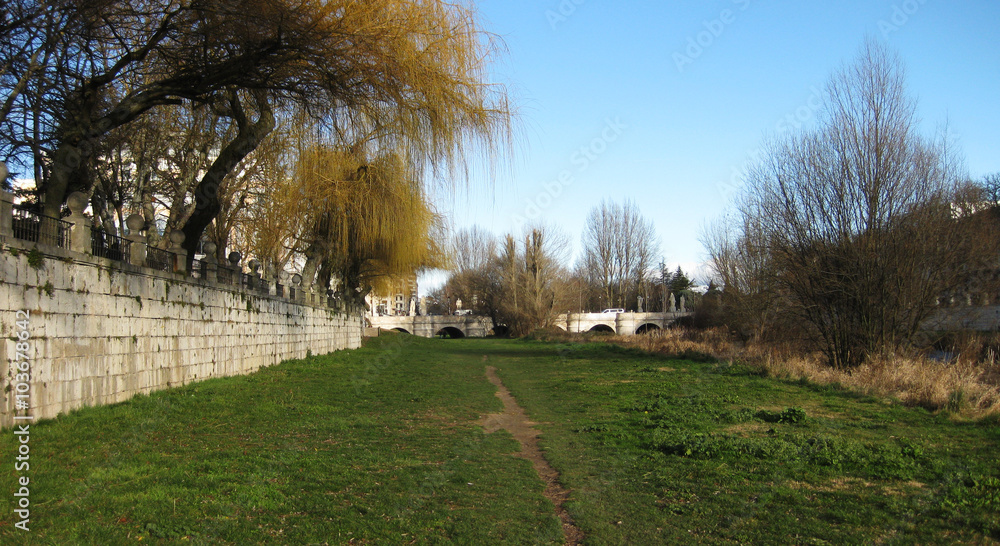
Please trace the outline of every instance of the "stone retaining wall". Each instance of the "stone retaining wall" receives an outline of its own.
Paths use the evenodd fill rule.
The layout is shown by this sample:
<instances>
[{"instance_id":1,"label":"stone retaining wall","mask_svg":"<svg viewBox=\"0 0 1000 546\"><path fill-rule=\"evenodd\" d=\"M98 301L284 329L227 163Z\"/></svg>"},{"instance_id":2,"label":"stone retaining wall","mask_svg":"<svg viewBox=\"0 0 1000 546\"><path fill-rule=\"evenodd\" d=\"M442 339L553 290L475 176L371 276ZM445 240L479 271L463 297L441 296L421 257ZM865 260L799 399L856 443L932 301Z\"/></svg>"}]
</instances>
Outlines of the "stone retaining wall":
<instances>
[{"instance_id":1,"label":"stone retaining wall","mask_svg":"<svg viewBox=\"0 0 1000 546\"><path fill-rule=\"evenodd\" d=\"M208 378L244 374L289 359L360 346L364 319L338 312L333 309L249 291L175 273L163 272L0 236L0 332L6 340L6 369L0 394L0 426L9 427L15 414L47 419L79 407L120 402L135 395ZM18 336L25 325L28 333L30 373L27 410L17 408L19 384L17 367L26 356L17 354ZM27 311L28 321L19 323L18 311Z\"/></svg>"}]
</instances>

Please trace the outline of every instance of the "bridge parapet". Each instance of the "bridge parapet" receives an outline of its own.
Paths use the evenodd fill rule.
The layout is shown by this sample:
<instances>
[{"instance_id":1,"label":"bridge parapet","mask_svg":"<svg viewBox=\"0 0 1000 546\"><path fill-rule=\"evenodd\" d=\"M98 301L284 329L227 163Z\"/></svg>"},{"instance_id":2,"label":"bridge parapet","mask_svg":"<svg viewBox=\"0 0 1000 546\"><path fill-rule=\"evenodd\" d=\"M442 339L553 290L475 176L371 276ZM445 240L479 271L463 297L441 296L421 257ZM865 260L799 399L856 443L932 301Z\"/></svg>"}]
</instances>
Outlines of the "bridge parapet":
<instances>
[{"instance_id":1,"label":"bridge parapet","mask_svg":"<svg viewBox=\"0 0 1000 546\"><path fill-rule=\"evenodd\" d=\"M367 317L372 327L390 330L398 330L422 337L434 337L443 331L454 337L484 337L490 334L493 328L492 321L487 317L471 315L458 316L446 315L425 315L421 316L383 316Z\"/></svg>"},{"instance_id":2,"label":"bridge parapet","mask_svg":"<svg viewBox=\"0 0 1000 546\"><path fill-rule=\"evenodd\" d=\"M555 325L570 332L606 331L616 333L620 335L629 335L653 329L660 329L668 327L680 318L690 316L692 312L641 313L625 312L623 313L578 313L564 314L557 317Z\"/></svg>"},{"instance_id":3,"label":"bridge parapet","mask_svg":"<svg viewBox=\"0 0 1000 546\"><path fill-rule=\"evenodd\" d=\"M576 313L559 315L554 322L555 326L570 332L606 331L625 336L657 329L667 328L680 318L690 316L692 312L668 312L666 313ZM399 330L422 337L433 337L443 331L455 337L484 337L490 334L493 328L492 321L487 317L472 315L457 316L447 315L427 315L423 316L384 316L368 317L372 327L390 330Z\"/></svg>"}]
</instances>

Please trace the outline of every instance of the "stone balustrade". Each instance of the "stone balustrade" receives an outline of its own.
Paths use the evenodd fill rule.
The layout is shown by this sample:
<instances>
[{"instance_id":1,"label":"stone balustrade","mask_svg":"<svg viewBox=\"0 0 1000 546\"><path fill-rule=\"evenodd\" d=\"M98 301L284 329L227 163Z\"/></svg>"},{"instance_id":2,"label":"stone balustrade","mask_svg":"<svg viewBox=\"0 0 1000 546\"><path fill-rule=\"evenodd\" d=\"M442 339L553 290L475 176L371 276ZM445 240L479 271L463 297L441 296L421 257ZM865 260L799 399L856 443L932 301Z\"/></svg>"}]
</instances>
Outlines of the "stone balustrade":
<instances>
[{"instance_id":1,"label":"stone balustrade","mask_svg":"<svg viewBox=\"0 0 1000 546\"><path fill-rule=\"evenodd\" d=\"M92 220L84 215L88 202L87 196L79 192L72 193L66 201L71 215L64 220L48 218L27 214L21 223L29 227L19 230L15 229L14 198L12 193L4 191L0 193L0 237L14 240L18 239L46 247L58 247L71 252L92 257L98 257L129 264L133 266L154 269L254 293L286 298L307 305L335 307L335 300L317 292L315 286L305 286L300 275L294 273L291 285L279 275L269 272L262 275L260 262L254 259L248 262L249 273L241 267L242 255L238 252L230 252L226 262L220 263L217 257L218 247L209 241L203 246L204 256L199 260L192 260L195 266L188 271L188 253L183 247L185 235L179 229L166 234L169 245L167 249L149 246L146 231L148 220L138 214L132 214L125 220L129 233L121 238L114 233L94 232Z\"/></svg>"}]
</instances>

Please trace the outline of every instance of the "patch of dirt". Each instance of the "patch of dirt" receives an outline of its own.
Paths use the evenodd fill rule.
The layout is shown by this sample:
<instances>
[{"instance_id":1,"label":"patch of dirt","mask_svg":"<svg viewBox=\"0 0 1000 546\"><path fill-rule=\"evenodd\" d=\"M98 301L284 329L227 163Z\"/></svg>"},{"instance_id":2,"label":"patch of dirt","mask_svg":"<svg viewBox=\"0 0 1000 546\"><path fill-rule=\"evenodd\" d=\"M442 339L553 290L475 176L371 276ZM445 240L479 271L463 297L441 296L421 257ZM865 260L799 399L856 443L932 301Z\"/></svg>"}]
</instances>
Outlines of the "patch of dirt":
<instances>
[{"instance_id":1,"label":"patch of dirt","mask_svg":"<svg viewBox=\"0 0 1000 546\"><path fill-rule=\"evenodd\" d=\"M539 432L507 389L497 375L495 366L486 366L486 376L491 383L497 387L496 396L502 401L504 409L501 413L487 415L480 421L486 433L492 433L502 429L511 433L521 446L521 451L516 455L531 462L534 468L545 485L544 495L554 503L557 515L561 519L566 545L579 545L585 536L575 524L563 505L571 493L559 483L559 474L547 461L539 448L538 441Z\"/></svg>"},{"instance_id":2,"label":"patch of dirt","mask_svg":"<svg viewBox=\"0 0 1000 546\"><path fill-rule=\"evenodd\" d=\"M773 428L773 425L769 423L757 422L746 422L732 425L725 428L724 431L741 437L749 437L762 435L769 429Z\"/></svg>"},{"instance_id":3,"label":"patch of dirt","mask_svg":"<svg viewBox=\"0 0 1000 546\"><path fill-rule=\"evenodd\" d=\"M802 489L821 492L839 492L865 488L866 489L875 488L881 489L884 495L899 496L904 496L909 494L913 494L914 490L923 489L927 485L921 482L913 480L900 483L896 485L880 485L856 478L838 478L832 480L826 485L809 484L804 482L794 481L789 481L787 485L793 489Z\"/></svg>"}]
</instances>

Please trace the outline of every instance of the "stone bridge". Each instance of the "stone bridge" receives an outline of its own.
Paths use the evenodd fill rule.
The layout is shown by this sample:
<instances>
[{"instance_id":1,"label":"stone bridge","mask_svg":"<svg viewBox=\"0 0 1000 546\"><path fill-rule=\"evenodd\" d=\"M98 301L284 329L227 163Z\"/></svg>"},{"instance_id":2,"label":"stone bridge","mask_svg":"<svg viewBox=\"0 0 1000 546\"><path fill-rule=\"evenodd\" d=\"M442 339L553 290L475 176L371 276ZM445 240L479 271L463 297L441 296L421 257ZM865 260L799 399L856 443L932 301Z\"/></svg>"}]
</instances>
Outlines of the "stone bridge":
<instances>
[{"instance_id":1,"label":"stone bridge","mask_svg":"<svg viewBox=\"0 0 1000 546\"><path fill-rule=\"evenodd\" d=\"M623 312L625 313L577 313L559 315L553 325L563 330L571 332L604 332L622 335L642 334L668 327L680 318L690 316L692 312L640 313ZM423 337L434 337L440 335L454 338L469 337L484 337L492 333L493 326L489 317L470 315L459 316L445 315L429 315L427 316L374 316L366 317L371 327L399 331Z\"/></svg>"},{"instance_id":2,"label":"stone bridge","mask_svg":"<svg viewBox=\"0 0 1000 546\"><path fill-rule=\"evenodd\" d=\"M649 313L626 312L618 313L576 313L558 316L554 324L558 328L571 332L603 332L624 335L642 334L668 327L678 320L691 315L690 311L683 312Z\"/></svg>"},{"instance_id":3,"label":"stone bridge","mask_svg":"<svg viewBox=\"0 0 1000 546\"><path fill-rule=\"evenodd\" d=\"M447 315L428 315L424 316L369 316L365 318L372 328L380 328L386 330L394 330L428 338L441 335L453 338L472 337L484 337L492 333L493 324L489 317L470 315L459 316Z\"/></svg>"}]
</instances>

